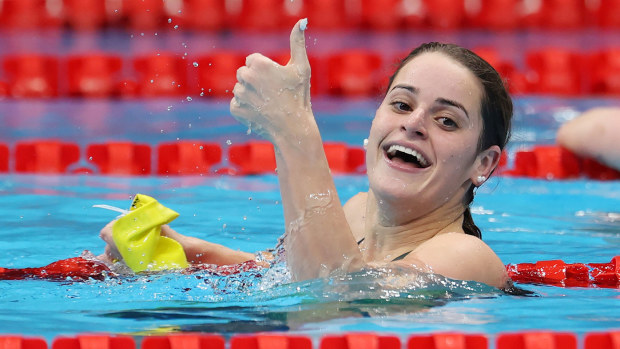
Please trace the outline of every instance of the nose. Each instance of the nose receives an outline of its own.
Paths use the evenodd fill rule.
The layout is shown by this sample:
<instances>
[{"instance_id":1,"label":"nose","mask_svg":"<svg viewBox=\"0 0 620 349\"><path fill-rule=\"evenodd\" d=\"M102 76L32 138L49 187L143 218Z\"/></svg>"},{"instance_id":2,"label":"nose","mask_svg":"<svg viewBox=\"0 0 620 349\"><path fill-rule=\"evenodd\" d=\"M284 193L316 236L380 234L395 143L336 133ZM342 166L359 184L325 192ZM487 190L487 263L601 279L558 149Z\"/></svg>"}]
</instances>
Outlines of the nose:
<instances>
[{"instance_id":1,"label":"nose","mask_svg":"<svg viewBox=\"0 0 620 349\"><path fill-rule=\"evenodd\" d=\"M403 118L401 129L402 131L406 132L408 136L415 136L425 138L427 137L427 130L425 125L426 119L426 113L424 109L420 107L418 107L411 112L406 118Z\"/></svg>"}]
</instances>

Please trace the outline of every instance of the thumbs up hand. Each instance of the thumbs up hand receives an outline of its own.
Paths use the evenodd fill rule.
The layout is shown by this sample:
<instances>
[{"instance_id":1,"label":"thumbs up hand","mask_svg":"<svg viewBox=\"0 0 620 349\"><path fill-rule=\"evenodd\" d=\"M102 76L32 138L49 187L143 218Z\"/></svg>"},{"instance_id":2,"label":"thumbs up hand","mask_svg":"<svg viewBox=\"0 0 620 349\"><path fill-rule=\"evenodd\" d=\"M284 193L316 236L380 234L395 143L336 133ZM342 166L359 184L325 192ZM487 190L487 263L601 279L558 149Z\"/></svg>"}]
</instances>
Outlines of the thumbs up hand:
<instances>
[{"instance_id":1,"label":"thumbs up hand","mask_svg":"<svg viewBox=\"0 0 620 349\"><path fill-rule=\"evenodd\" d=\"M269 140L277 147L281 145L281 141L299 141L316 126L311 110L310 95L310 67L306 51L304 32L307 22L305 18L295 24L290 36L291 57L289 63L283 66L260 54L256 53L249 55L246 59L246 65L239 68L237 72L237 82L233 89L234 97L231 101L230 106L231 114L240 122L248 126L249 131L259 134Z\"/></svg>"}]
</instances>

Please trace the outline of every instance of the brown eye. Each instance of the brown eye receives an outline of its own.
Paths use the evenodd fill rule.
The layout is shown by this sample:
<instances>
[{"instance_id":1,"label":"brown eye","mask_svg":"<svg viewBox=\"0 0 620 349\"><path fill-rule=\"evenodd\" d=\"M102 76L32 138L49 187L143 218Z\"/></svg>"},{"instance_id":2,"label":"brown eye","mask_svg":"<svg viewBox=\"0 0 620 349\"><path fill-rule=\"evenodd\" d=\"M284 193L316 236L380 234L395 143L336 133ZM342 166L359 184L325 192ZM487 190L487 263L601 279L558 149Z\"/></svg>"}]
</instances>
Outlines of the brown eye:
<instances>
[{"instance_id":1,"label":"brown eye","mask_svg":"<svg viewBox=\"0 0 620 349\"><path fill-rule=\"evenodd\" d=\"M412 111L411 107L407 104L403 102L394 102L391 104L396 110L400 111L404 111L409 112L407 111Z\"/></svg>"},{"instance_id":2,"label":"brown eye","mask_svg":"<svg viewBox=\"0 0 620 349\"><path fill-rule=\"evenodd\" d=\"M457 128L458 128L458 125L451 118L445 117L441 117L437 119L437 120L443 127L452 129Z\"/></svg>"}]
</instances>

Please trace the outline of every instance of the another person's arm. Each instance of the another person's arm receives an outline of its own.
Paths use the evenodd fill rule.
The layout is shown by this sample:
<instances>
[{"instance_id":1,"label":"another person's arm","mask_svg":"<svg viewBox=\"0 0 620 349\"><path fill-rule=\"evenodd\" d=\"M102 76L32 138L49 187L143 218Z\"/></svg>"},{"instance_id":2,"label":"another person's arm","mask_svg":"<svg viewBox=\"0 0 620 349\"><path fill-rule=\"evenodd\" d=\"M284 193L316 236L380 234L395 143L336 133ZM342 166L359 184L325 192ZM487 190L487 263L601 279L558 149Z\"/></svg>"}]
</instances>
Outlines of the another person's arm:
<instances>
[{"instance_id":1,"label":"another person's arm","mask_svg":"<svg viewBox=\"0 0 620 349\"><path fill-rule=\"evenodd\" d=\"M311 109L310 96L310 68L306 54L304 32L300 27L301 20L294 27L290 38L292 60L284 67L259 54L248 55L245 66L239 69L237 75L238 81L233 91L235 96L231 102L231 113L254 132L259 133L273 143L276 153L278 177L280 184L286 227L285 244L288 264L295 281L325 276L336 270L354 270L362 266L362 257L347 221L328 166L320 134Z\"/></svg>"},{"instance_id":2,"label":"another person's arm","mask_svg":"<svg viewBox=\"0 0 620 349\"><path fill-rule=\"evenodd\" d=\"M557 143L578 155L583 157L592 158L611 167L620 170L620 144L618 140L620 129L620 108L597 108L589 110L573 120L567 122L561 126L557 134Z\"/></svg>"}]
</instances>

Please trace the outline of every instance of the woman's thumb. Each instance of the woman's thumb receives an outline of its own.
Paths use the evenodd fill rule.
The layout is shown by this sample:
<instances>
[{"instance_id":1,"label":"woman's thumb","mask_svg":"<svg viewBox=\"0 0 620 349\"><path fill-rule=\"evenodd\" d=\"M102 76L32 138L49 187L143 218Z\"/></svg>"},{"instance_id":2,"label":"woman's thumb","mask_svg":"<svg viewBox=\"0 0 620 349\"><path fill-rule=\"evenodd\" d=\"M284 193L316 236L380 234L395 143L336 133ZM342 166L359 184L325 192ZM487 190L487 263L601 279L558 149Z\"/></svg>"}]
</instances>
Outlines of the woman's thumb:
<instances>
[{"instance_id":1,"label":"woman's thumb","mask_svg":"<svg viewBox=\"0 0 620 349\"><path fill-rule=\"evenodd\" d=\"M291 56L289 64L302 64L309 61L308 60L305 43L305 30L307 26L308 20L305 18L298 21L293 28L290 37L290 42Z\"/></svg>"}]
</instances>

